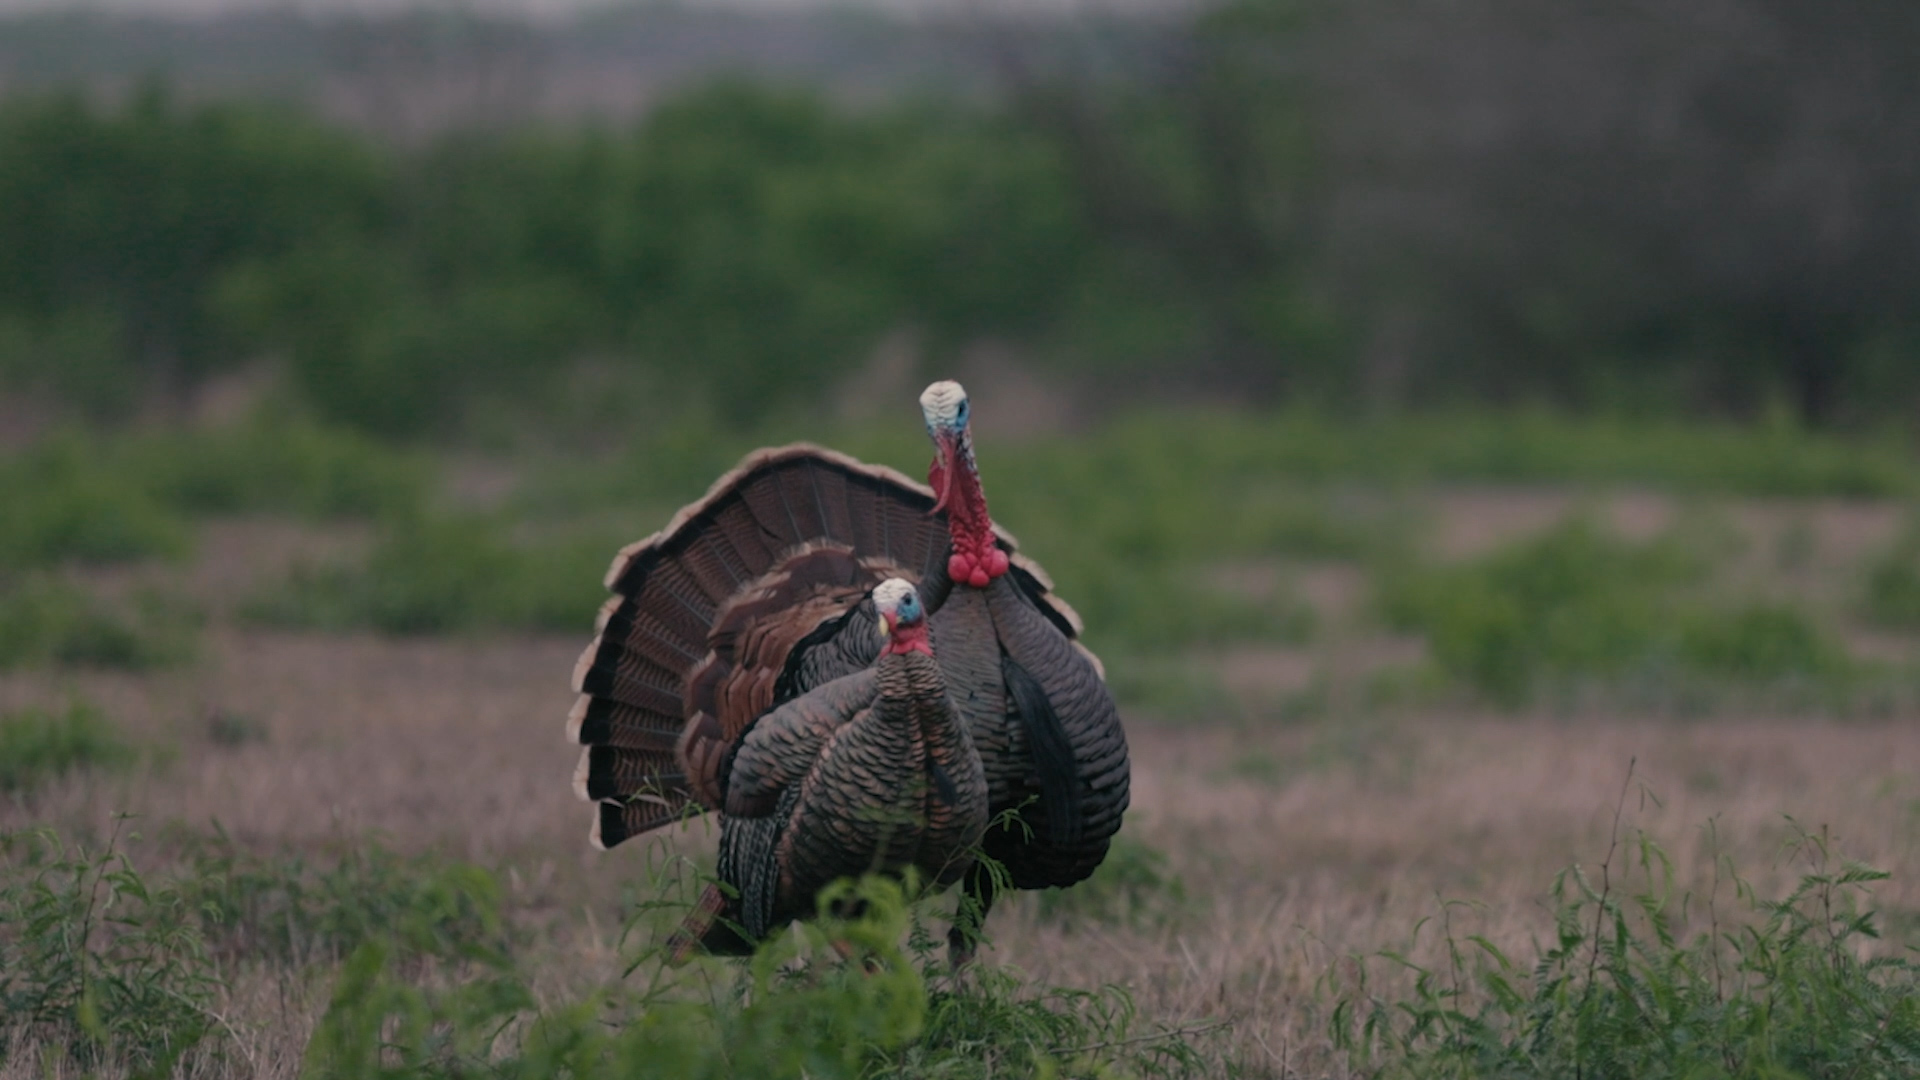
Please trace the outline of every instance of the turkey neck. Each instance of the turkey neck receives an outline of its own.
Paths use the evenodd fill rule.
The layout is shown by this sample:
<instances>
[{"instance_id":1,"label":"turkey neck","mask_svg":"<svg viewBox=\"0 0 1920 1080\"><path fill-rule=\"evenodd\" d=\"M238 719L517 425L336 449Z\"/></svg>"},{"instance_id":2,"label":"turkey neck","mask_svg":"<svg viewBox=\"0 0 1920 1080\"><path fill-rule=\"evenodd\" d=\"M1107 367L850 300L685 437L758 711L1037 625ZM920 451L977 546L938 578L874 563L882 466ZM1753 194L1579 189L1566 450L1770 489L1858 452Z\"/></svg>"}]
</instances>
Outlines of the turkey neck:
<instances>
[{"instance_id":1,"label":"turkey neck","mask_svg":"<svg viewBox=\"0 0 1920 1080\"><path fill-rule=\"evenodd\" d=\"M924 652L911 652L886 656L879 673L881 701L874 711L887 722L909 730L919 752L907 787L916 794L924 828L912 861L936 885L947 885L958 879L971 863L971 848L980 841L987 818L987 788L981 762L966 725L956 709L940 664Z\"/></svg>"},{"instance_id":2,"label":"turkey neck","mask_svg":"<svg viewBox=\"0 0 1920 1080\"><path fill-rule=\"evenodd\" d=\"M924 779L927 785L924 795L912 800L915 809L932 809L944 803L932 774L935 766L947 771L959 764L971 748L953 708L939 664L926 652L887 653L877 665L878 698L868 725L882 729L869 733L876 743L886 748L911 789Z\"/></svg>"},{"instance_id":3,"label":"turkey neck","mask_svg":"<svg viewBox=\"0 0 1920 1080\"><path fill-rule=\"evenodd\" d=\"M1009 559L997 545L972 450L970 432L963 428L956 435L941 437L941 450L929 468L929 482L939 494L939 504L947 513L951 552L948 564L948 574L955 586L968 585L982 589L1009 570Z\"/></svg>"}]
</instances>

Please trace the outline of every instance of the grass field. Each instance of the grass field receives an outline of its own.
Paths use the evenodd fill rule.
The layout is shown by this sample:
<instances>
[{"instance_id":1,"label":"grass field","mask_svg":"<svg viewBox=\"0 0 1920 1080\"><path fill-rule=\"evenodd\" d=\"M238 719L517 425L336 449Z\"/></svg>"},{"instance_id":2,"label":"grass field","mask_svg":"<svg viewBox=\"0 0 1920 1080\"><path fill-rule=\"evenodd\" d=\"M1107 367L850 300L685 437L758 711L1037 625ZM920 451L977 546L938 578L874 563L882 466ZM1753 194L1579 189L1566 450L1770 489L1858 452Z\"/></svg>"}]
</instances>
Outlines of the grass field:
<instances>
[{"instance_id":1,"label":"grass field","mask_svg":"<svg viewBox=\"0 0 1920 1080\"><path fill-rule=\"evenodd\" d=\"M0 998L11 1020L0 1077L134 1074L156 1062L194 1076L388 1075L609 1075L650 1062L663 1075L1032 1075L1230 1075L1268 1077L1575 1075L1900 1076L1920 1066L1912 947L1920 942L1920 643L1910 593L1920 569L1906 504L1920 470L1900 451L1778 433L1561 431L1492 423L1416 426L1374 457L1366 435L1159 417L1057 443L981 440L992 505L1082 610L1125 708L1134 762L1134 807L1107 869L1070 893L1020 896L996 912L982 966L960 979L918 969L901 925L876 930L883 974L869 977L816 956L786 973L712 960L663 976L645 955L714 843L704 822L605 854L591 851L561 728L605 560L750 444L653 446L601 463L400 462L308 432L308 455L347 466L284 464L268 480L231 478L260 455L147 449L158 482L110 466L124 450L72 451L41 491L49 533L20 524L0 603L53 611L0 666ZM847 446L919 471L912 430ZM340 473L390 477L362 496L324 498ZM114 482L141 486L140 519L115 520ZM73 855L113 845L140 882ZM40 638L110 633L119 649L47 646ZM107 536L83 561L41 536ZM1631 449L1658 437L1671 458Z\"/></svg>"}]
</instances>

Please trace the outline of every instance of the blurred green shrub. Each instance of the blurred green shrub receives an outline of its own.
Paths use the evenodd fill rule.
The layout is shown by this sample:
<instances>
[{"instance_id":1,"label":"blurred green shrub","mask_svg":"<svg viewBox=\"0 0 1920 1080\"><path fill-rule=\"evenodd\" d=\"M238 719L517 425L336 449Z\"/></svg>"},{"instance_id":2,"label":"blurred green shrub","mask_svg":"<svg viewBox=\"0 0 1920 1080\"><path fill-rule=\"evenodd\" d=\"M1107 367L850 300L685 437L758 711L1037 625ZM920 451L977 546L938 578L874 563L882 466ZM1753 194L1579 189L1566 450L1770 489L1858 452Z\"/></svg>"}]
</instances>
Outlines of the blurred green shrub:
<instances>
[{"instance_id":1,"label":"blurred green shrub","mask_svg":"<svg viewBox=\"0 0 1920 1080\"><path fill-rule=\"evenodd\" d=\"M430 473L424 460L346 428L328 427L298 418L258 417L230 427L129 435L109 442L104 453L156 500L181 512L193 514L289 513L315 519L380 517L413 511L425 500Z\"/></svg>"},{"instance_id":2,"label":"blurred green shrub","mask_svg":"<svg viewBox=\"0 0 1920 1080\"><path fill-rule=\"evenodd\" d=\"M152 85L109 108L78 94L10 98L0 110L0 328L0 377L13 387L50 393L95 413L125 413L149 393L176 394L251 352L213 302L225 280L332 235L365 233L386 221L383 204L391 198L380 157L366 141L262 104L182 104Z\"/></svg>"},{"instance_id":3,"label":"blurred green shrub","mask_svg":"<svg viewBox=\"0 0 1920 1080\"><path fill-rule=\"evenodd\" d=\"M1593 407L1697 401L1702 415L1761 415L1770 397L1811 394L1827 372L1833 403L1802 402L1805 419L1895 419L1912 385L1910 320L1873 299L1851 317L1810 316L1819 364L1791 364L1796 339L1745 302L1711 313L1674 310L1618 337L1635 319L1589 319L1616 290L1451 275L1445 282L1380 264L1351 292L1328 265L1323 202L1331 184L1308 72L1283 60L1309 22L1281 4L1237 3L1166 31L1196 58L1177 93L1152 77L1026 87L1005 103L917 98L847 109L814 92L726 82L670 95L633 125L456 131L403 148L259 102L191 102L150 85L109 104L74 94L12 96L0 105L0 388L41 395L90 415L123 416L252 360L278 360L302 404L325 419L403 439L466 433L491 408L542 419L562 437L618 435L697 401L731 424L819 404L827 390L859 372L885 334L907 331L935 363L980 340L1012 341L1024 357L1112 387L1182 383L1336 408L1414 400L1503 402L1533 397ZM1296 423L1286 455L1302 470L1622 482L1787 494L1914 492L1913 471L1894 442L1860 448L1777 424L1760 435L1724 424L1569 422L1542 412L1519 420L1376 418L1323 442L1328 424ZM1407 373L1385 379L1359 359L1363 327L1382 305L1428 329ZM572 375L609 371L635 415L596 413L598 432L573 431ZM1493 301L1453 304L1439 321L1419 309L1469 279ZM1656 274L1626 292L1678 297ZM1552 269L1576 279L1632 260Z\"/></svg>"},{"instance_id":4,"label":"blurred green shrub","mask_svg":"<svg viewBox=\"0 0 1920 1080\"><path fill-rule=\"evenodd\" d=\"M1920 528L1910 527L1889 549L1870 562L1865 572L1859 604L1860 613L1870 623L1890 629L1904 631L1920 630Z\"/></svg>"},{"instance_id":5,"label":"blurred green shrub","mask_svg":"<svg viewBox=\"0 0 1920 1080\"><path fill-rule=\"evenodd\" d=\"M0 461L0 563L0 572L35 568L68 561L100 563L182 555L189 545L185 524L128 473L112 466L83 436L72 434L45 441L27 452Z\"/></svg>"},{"instance_id":6,"label":"blurred green shrub","mask_svg":"<svg viewBox=\"0 0 1920 1080\"><path fill-rule=\"evenodd\" d=\"M1058 562L1057 581L1078 583L1062 592L1086 620L1095 643L1110 643L1123 653L1201 648L1241 642L1303 643L1311 639L1317 624L1315 611L1281 589L1270 595L1244 596L1204 580L1196 567L1117 558L1080 548L1045 563L1051 573Z\"/></svg>"},{"instance_id":7,"label":"blurred green shrub","mask_svg":"<svg viewBox=\"0 0 1920 1080\"><path fill-rule=\"evenodd\" d=\"M143 670L184 662L196 651L199 612L181 601L158 592L140 591L115 601L99 598L68 582L44 575L34 575L0 583L0 669L31 663L45 663Z\"/></svg>"},{"instance_id":8,"label":"blurred green shrub","mask_svg":"<svg viewBox=\"0 0 1920 1080\"><path fill-rule=\"evenodd\" d=\"M1718 612L1689 614L1679 625L1678 653L1684 665L1703 673L1745 683L1764 683L1796 678L1807 680L1844 677L1854 666L1841 643L1820 628L1805 612L1784 604L1758 603Z\"/></svg>"},{"instance_id":9,"label":"blurred green shrub","mask_svg":"<svg viewBox=\"0 0 1920 1080\"><path fill-rule=\"evenodd\" d=\"M445 516L413 515L388 522L364 564L298 567L287 580L251 600L243 613L252 620L269 625L322 630L371 629L394 634L426 634L487 629L586 629L605 596L601 580L619 542L597 537L515 542L497 520L479 515Z\"/></svg>"},{"instance_id":10,"label":"blurred green shrub","mask_svg":"<svg viewBox=\"0 0 1920 1080\"><path fill-rule=\"evenodd\" d=\"M233 426L116 433L65 431L0 460L0 569L16 571L65 563L108 563L184 555L191 544L187 515L282 512L316 519L400 515L416 511L426 498L431 474L424 458L383 444L354 431L294 418L261 416Z\"/></svg>"},{"instance_id":11,"label":"blurred green shrub","mask_svg":"<svg viewBox=\"0 0 1920 1080\"><path fill-rule=\"evenodd\" d=\"M1611 536L1584 519L1574 519L1544 534L1461 566L1435 567L1408 562L1385 571L1378 591L1382 612L1393 626L1427 636L1435 664L1457 681L1489 699L1508 706L1522 705L1546 687L1659 681L1689 674L1748 686L1845 678L1854 668L1841 645L1799 610L1784 605L1762 604L1726 609L1689 595L1707 574L1705 561L1673 535L1639 545Z\"/></svg>"},{"instance_id":12,"label":"blurred green shrub","mask_svg":"<svg viewBox=\"0 0 1920 1080\"><path fill-rule=\"evenodd\" d=\"M1151 713L1163 720L1184 719L1204 719L1216 721L1237 718L1245 713L1245 704L1225 688L1215 667L1206 663L1204 657L1183 657L1171 658L1106 650L1101 654L1110 690L1123 708Z\"/></svg>"},{"instance_id":13,"label":"blurred green shrub","mask_svg":"<svg viewBox=\"0 0 1920 1080\"><path fill-rule=\"evenodd\" d=\"M1044 143L1012 124L972 110L909 106L858 114L838 111L813 95L724 83L666 100L630 132L453 135L398 162L387 195L399 216L391 228L344 234L253 260L221 279L212 307L237 338L288 356L301 396L327 417L403 438L457 431L476 403L505 400L531 412L560 407L570 367L589 356L657 371L676 402L702 401L730 421L818 400L839 378L856 371L880 336L900 324L964 336L1027 329L1053 315L1089 245L1060 168ZM665 419L671 412L656 401L631 423Z\"/></svg>"},{"instance_id":14,"label":"blurred green shrub","mask_svg":"<svg viewBox=\"0 0 1920 1080\"><path fill-rule=\"evenodd\" d=\"M75 700L59 711L32 706L0 715L0 792L21 794L76 770L122 768L133 760L135 753L110 724L102 712L90 704Z\"/></svg>"}]
</instances>

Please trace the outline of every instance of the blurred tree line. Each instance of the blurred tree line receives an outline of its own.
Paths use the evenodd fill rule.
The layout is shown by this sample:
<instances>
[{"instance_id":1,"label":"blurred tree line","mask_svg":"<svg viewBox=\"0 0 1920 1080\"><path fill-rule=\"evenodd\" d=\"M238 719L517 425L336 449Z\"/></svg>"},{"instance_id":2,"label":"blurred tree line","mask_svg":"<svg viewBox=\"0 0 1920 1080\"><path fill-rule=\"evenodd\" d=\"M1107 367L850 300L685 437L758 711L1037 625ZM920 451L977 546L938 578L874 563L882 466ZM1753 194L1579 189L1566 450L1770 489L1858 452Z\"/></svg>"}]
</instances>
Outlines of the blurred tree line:
<instances>
[{"instance_id":1,"label":"blurred tree line","mask_svg":"<svg viewBox=\"0 0 1920 1080\"><path fill-rule=\"evenodd\" d=\"M677 94L636 124L456 131L400 146L264 103L182 103L156 87L109 106L75 95L0 101L0 381L105 416L180 396L221 371L274 357L305 408L386 434L444 435L482 408L613 408L615 386L704 404L737 420L810 399L862 369L880 339L907 328L936 360L982 338L1014 343L1022 356L1109 395L1186 387L1344 408L1545 400L1569 408L1750 415L1784 403L1813 425L1906 423L1920 379L1920 19L1898 0L1657 0L1629 5L1511 0L1245 0L1166 24L1145 64L1032 67L1011 33L994 37L1003 93L991 100L906 99L847 108L807 90L724 83Z\"/></svg>"}]
</instances>

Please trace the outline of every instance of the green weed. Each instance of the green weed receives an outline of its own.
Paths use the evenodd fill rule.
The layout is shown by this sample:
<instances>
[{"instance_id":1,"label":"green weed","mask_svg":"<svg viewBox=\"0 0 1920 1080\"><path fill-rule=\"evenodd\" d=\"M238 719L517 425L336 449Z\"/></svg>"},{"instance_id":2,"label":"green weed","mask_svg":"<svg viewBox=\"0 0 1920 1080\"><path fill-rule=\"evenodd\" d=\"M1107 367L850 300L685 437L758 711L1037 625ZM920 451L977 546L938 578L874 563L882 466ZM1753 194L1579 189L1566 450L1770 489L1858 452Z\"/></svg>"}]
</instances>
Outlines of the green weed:
<instances>
[{"instance_id":1,"label":"green weed","mask_svg":"<svg viewBox=\"0 0 1920 1080\"><path fill-rule=\"evenodd\" d=\"M370 942L349 958L306 1058L309 1075L411 1078L471 1075L599 1078L628 1076L818 1078L986 1077L996 1075L1203 1075L1208 1063L1183 1031L1142 1031L1130 999L1119 987L1092 993L1034 987L1012 970L978 971L962 980L945 980L935 937L913 918L902 888L892 881L871 879L834 886L821 895L821 919L770 939L748 963L686 979L654 967L574 1004L540 1010L524 981L504 957L479 964L474 977L446 989L417 985L394 974L388 949ZM859 909L858 919L835 918L835 910ZM858 958L843 962L836 947Z\"/></svg>"},{"instance_id":2,"label":"green weed","mask_svg":"<svg viewBox=\"0 0 1920 1080\"><path fill-rule=\"evenodd\" d=\"M183 854L190 871L179 886L203 918L203 934L220 956L301 964L338 962L369 942L384 941L406 954L445 957L491 955L505 948L507 933L501 908L502 892L497 878L482 867L421 856L403 857L371 841L342 845L334 861L316 862L292 853L264 857L244 852L222 832L210 838L187 837Z\"/></svg>"},{"instance_id":3,"label":"green weed","mask_svg":"<svg viewBox=\"0 0 1920 1080\"><path fill-rule=\"evenodd\" d=\"M45 830L0 836L0 1018L0 1063L31 1048L58 1047L85 1067L119 1062L161 1077L208 1036L217 1022L212 1006L220 982L207 956L191 903L178 889L143 879L117 846L118 833L98 852L67 844Z\"/></svg>"},{"instance_id":4,"label":"green weed","mask_svg":"<svg viewBox=\"0 0 1920 1080\"><path fill-rule=\"evenodd\" d=\"M1643 1078L1899 1077L1920 1069L1920 970L1909 950L1884 946L1869 889L1888 874L1834 855L1825 838L1796 829L1792 855L1810 867L1791 891L1776 900L1764 897L1716 853L1713 885L1704 897L1676 889L1673 863L1652 837L1632 836L1619 867L1611 851L1596 883L1576 866L1560 873L1552 887L1557 932L1532 964L1510 958L1484 938L1451 932L1456 904L1443 909L1440 965L1415 962L1412 947L1354 959L1330 972L1332 1038L1362 1074L1382 1078L1634 1077Z\"/></svg>"},{"instance_id":5,"label":"green weed","mask_svg":"<svg viewBox=\"0 0 1920 1080\"><path fill-rule=\"evenodd\" d=\"M0 714L0 792L20 794L74 771L86 769L117 769L130 763L136 755L96 707L76 699L61 711L32 707Z\"/></svg>"},{"instance_id":6,"label":"green weed","mask_svg":"<svg viewBox=\"0 0 1920 1080\"><path fill-rule=\"evenodd\" d=\"M961 979L936 984L930 972L926 1024L921 1038L866 1074L875 1078L941 1078L986 1080L996 1076L1081 1076L1192 1077L1218 1075L1221 1061L1207 1050L1205 1036L1225 1028L1220 1021L1201 1021L1184 1028L1155 1028L1141 1023L1128 992L1112 984L1097 991L1037 987L1009 968L982 968Z\"/></svg>"},{"instance_id":7,"label":"green weed","mask_svg":"<svg viewBox=\"0 0 1920 1080\"><path fill-rule=\"evenodd\" d=\"M498 879L480 868L393 855L358 844L329 864L245 854L223 835L184 838L177 872L164 882L139 873L112 840L98 853L71 846L44 830L0 839L0 1010L8 1018L0 1058L57 1047L86 1067L132 1068L163 1076L187 1055L219 1056L233 1033L215 1010L224 972L241 963L319 969L331 974L331 1001L306 1051L303 1075L319 1077L574 1077L967 1078L1012 1075L1198 1076L1217 1064L1194 1039L1218 1022L1171 1030L1143 1024L1125 990L1077 991L1035 985L1010 969L978 968L962 979L946 976L943 943L919 920L899 883L877 879L840 883L821 894L819 919L772 938L744 965L715 960L693 970L668 968L643 952L625 978L572 1001L542 1002L511 951L519 939L505 930ZM1118 891L1131 911L1168 886L1158 856L1122 847Z\"/></svg>"},{"instance_id":8,"label":"green weed","mask_svg":"<svg viewBox=\"0 0 1920 1080\"><path fill-rule=\"evenodd\" d=\"M1288 594L1252 596L1232 592L1204 580L1193 566L1117 561L1081 550L1064 560L1067 569L1055 572L1052 558L1045 565L1086 621L1096 647L1111 642L1121 650L1144 653L1214 646L1237 642L1264 642L1300 645L1312 639L1319 623L1314 609ZM1068 592L1067 580L1080 583Z\"/></svg>"}]
</instances>

